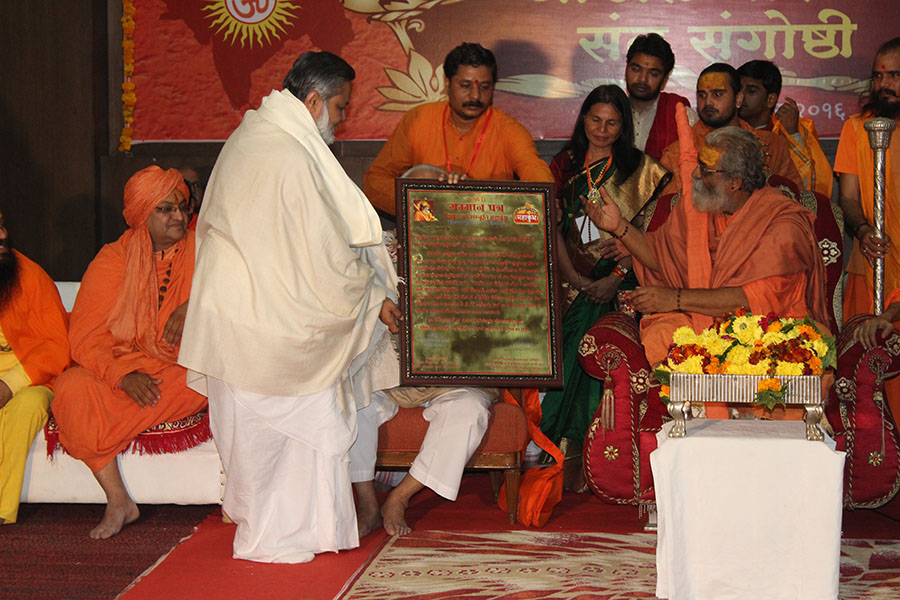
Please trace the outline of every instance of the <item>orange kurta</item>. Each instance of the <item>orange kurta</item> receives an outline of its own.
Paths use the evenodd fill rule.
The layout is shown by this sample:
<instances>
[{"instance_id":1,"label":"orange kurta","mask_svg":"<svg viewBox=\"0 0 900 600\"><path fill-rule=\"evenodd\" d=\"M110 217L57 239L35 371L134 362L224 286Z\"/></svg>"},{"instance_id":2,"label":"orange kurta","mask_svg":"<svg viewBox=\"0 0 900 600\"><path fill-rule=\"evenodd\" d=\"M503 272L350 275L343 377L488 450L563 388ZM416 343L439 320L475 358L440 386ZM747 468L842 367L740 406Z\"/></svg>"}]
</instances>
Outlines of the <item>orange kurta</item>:
<instances>
[{"instance_id":1,"label":"orange kurta","mask_svg":"<svg viewBox=\"0 0 900 600\"><path fill-rule=\"evenodd\" d=\"M176 420L196 413L206 405L206 398L186 387L186 370L174 362L178 347L171 348L172 360L152 355L136 346L126 350L114 339L109 322L123 287L127 251L124 241L130 230L116 242L106 245L88 267L72 312L69 337L73 358L80 366L65 371L57 381L52 410L60 428L60 441L71 455L84 461L92 471L98 471L112 460L141 432L159 423ZM168 249L153 255L158 301L155 321L151 326L157 340L161 339L164 326L174 310L188 300L194 265L194 233L190 230L184 239ZM135 370L163 380L159 387L162 396L155 407L142 407L117 387L120 379ZM137 331L137 337L141 339L143 331Z\"/></svg>"},{"instance_id":2,"label":"orange kurta","mask_svg":"<svg viewBox=\"0 0 900 600\"><path fill-rule=\"evenodd\" d=\"M515 175L522 181L553 182L548 165L538 156L532 136L520 123L494 106L485 111L466 133L461 135L452 123L447 101L421 105L408 112L402 119L365 174L364 191L374 207L393 215L396 209L394 180L411 167L422 164L446 168L448 161L453 171L467 174L468 179L483 180L513 180Z\"/></svg>"},{"instance_id":3,"label":"orange kurta","mask_svg":"<svg viewBox=\"0 0 900 600\"><path fill-rule=\"evenodd\" d=\"M778 119L773 116L772 131L782 137L788 144L791 158L802 180L801 188L815 191L830 199L833 191L833 173L830 165L821 147L813 121L807 118L799 118L798 130L802 143L786 130Z\"/></svg>"},{"instance_id":4,"label":"orange kurta","mask_svg":"<svg viewBox=\"0 0 900 600\"><path fill-rule=\"evenodd\" d=\"M766 173L780 175L794 182L800 189L804 189L803 182L791 159L789 146L786 140L771 131L757 130L741 119L738 124L744 129L754 133L760 142L765 156ZM665 149L660 161L663 166L673 173L673 177L669 184L663 191L663 195L681 192L682 180L678 169L680 150L680 144L677 140ZM697 121L692 128L695 148L701 148L706 137L713 129L701 121Z\"/></svg>"},{"instance_id":5,"label":"orange kurta","mask_svg":"<svg viewBox=\"0 0 900 600\"><path fill-rule=\"evenodd\" d=\"M859 180L860 195L862 211L869 223L874 223L874 156L863 124L873 115L855 114L844 123L835 159L835 172L856 175ZM896 148L900 147L900 127L894 129L886 157L885 234L893 240L893 245L885 258L885 286L886 306L900 298L887 295L893 290L900 290L900 255L896 246L900 241L900 211L896 210L900 203L900 160L896 159ZM873 270L861 253L858 240L854 240L853 247L847 267L847 283L844 297L843 316L845 322L857 314L872 314L874 307L874 284ZM900 418L900 376L885 381L887 399L895 419ZM898 321L894 327L900 326Z\"/></svg>"},{"instance_id":6,"label":"orange kurta","mask_svg":"<svg viewBox=\"0 0 900 600\"><path fill-rule=\"evenodd\" d=\"M861 208L868 222L873 224L874 212L874 156L863 124L873 116L857 114L852 116L844 123L835 159L835 172L857 175L859 182ZM886 158L885 233L895 242L885 258L885 292L900 288L900 252L896 248L900 241L900 211L896 210L900 202L900 161L895 158L896 149L900 144L900 127L893 132ZM847 266L848 276L843 312L844 321L858 314L873 313L873 270L861 253L858 240L854 240L849 262Z\"/></svg>"},{"instance_id":7,"label":"orange kurta","mask_svg":"<svg viewBox=\"0 0 900 600\"><path fill-rule=\"evenodd\" d=\"M30 379L30 385L48 385L69 363L69 344L67 336L67 317L55 284L41 267L17 251L13 251L18 259L19 269L19 289L0 313L0 327L15 355Z\"/></svg>"}]
</instances>

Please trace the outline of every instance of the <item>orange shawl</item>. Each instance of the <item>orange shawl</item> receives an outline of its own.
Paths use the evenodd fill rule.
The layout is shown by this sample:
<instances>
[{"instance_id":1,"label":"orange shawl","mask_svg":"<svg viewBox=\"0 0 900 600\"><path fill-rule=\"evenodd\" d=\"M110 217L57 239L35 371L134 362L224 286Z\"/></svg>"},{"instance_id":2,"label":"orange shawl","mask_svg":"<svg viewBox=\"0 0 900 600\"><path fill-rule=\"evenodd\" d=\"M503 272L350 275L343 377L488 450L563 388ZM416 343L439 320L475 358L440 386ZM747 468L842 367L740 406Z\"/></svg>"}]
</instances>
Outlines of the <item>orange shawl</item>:
<instances>
[{"instance_id":1,"label":"orange shawl","mask_svg":"<svg viewBox=\"0 0 900 600\"><path fill-rule=\"evenodd\" d=\"M125 187L123 215L129 227L118 240L124 251L124 265L121 285L107 324L115 342L115 350L119 353L126 353L135 348L150 356L173 363L177 360L177 350L159 340L156 330L158 305L152 241L146 223L152 211L176 189L182 193L183 198L189 197L189 192L181 174L177 169L164 170L154 165L137 172L130 178Z\"/></svg>"},{"instance_id":2,"label":"orange shawl","mask_svg":"<svg viewBox=\"0 0 900 600\"><path fill-rule=\"evenodd\" d=\"M135 174L126 185L124 215L130 227L118 240L103 247L86 271L71 317L69 339L74 360L100 377L112 388L116 388L121 377L136 370L152 374L176 362L178 348L161 341L161 332L170 314L188 299L194 266L194 231L189 231L183 239L161 253L154 253L146 221L152 210L177 189L187 196L187 189L179 172L173 168L167 171L151 166ZM161 263L169 274L163 295L157 286L157 268Z\"/></svg>"},{"instance_id":3,"label":"orange shawl","mask_svg":"<svg viewBox=\"0 0 900 600\"><path fill-rule=\"evenodd\" d=\"M5 308L0 313L0 326L16 357L23 366L33 385L47 385L69 364L69 347L66 328L66 312L61 302L58 291L54 283L41 267L14 249L19 265L19 288Z\"/></svg>"}]
</instances>

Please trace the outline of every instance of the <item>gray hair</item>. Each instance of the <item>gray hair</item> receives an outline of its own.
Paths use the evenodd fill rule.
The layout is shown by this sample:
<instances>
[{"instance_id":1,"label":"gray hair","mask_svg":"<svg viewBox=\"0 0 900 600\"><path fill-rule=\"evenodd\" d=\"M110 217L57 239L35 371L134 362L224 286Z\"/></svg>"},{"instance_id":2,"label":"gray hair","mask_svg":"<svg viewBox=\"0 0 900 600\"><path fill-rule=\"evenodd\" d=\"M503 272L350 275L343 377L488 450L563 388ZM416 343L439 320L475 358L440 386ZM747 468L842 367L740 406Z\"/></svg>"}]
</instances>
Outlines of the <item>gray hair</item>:
<instances>
[{"instance_id":1,"label":"gray hair","mask_svg":"<svg viewBox=\"0 0 900 600\"><path fill-rule=\"evenodd\" d=\"M283 88L288 90L302 102L313 91L317 91L324 102L338 94L342 86L355 78L355 71L349 64L337 55L324 51L320 52L308 51L299 56L285 77L283 83Z\"/></svg>"},{"instance_id":2,"label":"gray hair","mask_svg":"<svg viewBox=\"0 0 900 600\"><path fill-rule=\"evenodd\" d=\"M707 135L705 140L708 145L721 149L723 152L717 168L729 175L742 178L742 191L752 192L763 187L766 182L765 168L762 150L759 141L753 133L736 126L729 126L716 129Z\"/></svg>"},{"instance_id":3,"label":"gray hair","mask_svg":"<svg viewBox=\"0 0 900 600\"><path fill-rule=\"evenodd\" d=\"M442 168L428 164L420 164L409 168L401 176L402 178L437 179L447 173Z\"/></svg>"}]
</instances>

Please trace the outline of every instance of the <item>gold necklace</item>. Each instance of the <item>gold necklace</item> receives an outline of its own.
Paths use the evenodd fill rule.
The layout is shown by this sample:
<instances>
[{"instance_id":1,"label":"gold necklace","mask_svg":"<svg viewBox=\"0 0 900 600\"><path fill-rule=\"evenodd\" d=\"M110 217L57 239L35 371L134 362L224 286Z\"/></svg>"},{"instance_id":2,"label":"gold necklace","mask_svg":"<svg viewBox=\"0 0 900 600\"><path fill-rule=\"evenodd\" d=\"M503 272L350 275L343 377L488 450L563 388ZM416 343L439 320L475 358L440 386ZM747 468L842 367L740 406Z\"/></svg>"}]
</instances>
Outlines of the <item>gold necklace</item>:
<instances>
[{"instance_id":1,"label":"gold necklace","mask_svg":"<svg viewBox=\"0 0 900 600\"><path fill-rule=\"evenodd\" d=\"M599 190L600 183L607 172L610 168L613 156L611 151L607 159L607 161L597 178L593 181L588 158L588 154L586 151L585 158L585 166L589 190L586 198L592 203L596 203L600 201L601 197Z\"/></svg>"}]
</instances>

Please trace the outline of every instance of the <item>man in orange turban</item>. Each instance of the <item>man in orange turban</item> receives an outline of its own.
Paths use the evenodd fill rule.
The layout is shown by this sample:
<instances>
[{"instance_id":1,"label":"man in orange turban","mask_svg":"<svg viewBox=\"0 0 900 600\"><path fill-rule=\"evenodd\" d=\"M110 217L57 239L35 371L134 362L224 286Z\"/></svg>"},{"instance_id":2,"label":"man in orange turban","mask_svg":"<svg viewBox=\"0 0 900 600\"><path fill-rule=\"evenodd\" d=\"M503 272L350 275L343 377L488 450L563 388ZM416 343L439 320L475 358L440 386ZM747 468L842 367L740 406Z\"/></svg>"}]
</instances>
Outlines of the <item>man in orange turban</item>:
<instances>
[{"instance_id":1,"label":"man in orange turban","mask_svg":"<svg viewBox=\"0 0 900 600\"><path fill-rule=\"evenodd\" d=\"M0 213L0 524L16 522L27 455L35 437L47 420L48 410L53 394L49 386L52 381L69 363L69 348L66 330L66 314L53 281L38 265L13 249L8 237L2 213Z\"/></svg>"},{"instance_id":2,"label":"man in orange turban","mask_svg":"<svg viewBox=\"0 0 900 600\"><path fill-rule=\"evenodd\" d=\"M94 474L107 496L107 507L102 522L89 533L94 538L108 538L139 517L138 507L127 493L115 458L139 433L158 424L187 417L205 408L206 398L186 387L186 370L176 364L194 267L194 232L186 230L189 192L179 171L151 166L136 173L126 184L123 213L129 228L117 241L103 247L85 273L71 317L69 337L73 360L80 365L66 371L58 378L52 410L59 426L61 443L72 456L84 461Z\"/></svg>"}]
</instances>

